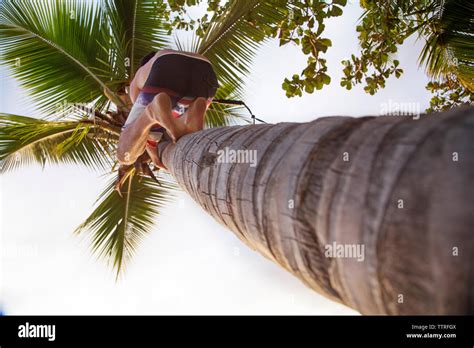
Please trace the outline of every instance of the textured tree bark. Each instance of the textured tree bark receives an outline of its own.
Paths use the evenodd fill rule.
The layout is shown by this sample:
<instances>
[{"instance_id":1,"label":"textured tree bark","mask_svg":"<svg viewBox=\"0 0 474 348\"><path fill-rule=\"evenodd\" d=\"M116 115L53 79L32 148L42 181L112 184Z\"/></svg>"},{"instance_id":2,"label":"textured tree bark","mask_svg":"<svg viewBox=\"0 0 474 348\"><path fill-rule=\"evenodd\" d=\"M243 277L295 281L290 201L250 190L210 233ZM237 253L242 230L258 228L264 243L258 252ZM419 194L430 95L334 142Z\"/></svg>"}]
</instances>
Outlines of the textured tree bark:
<instances>
[{"instance_id":1,"label":"textured tree bark","mask_svg":"<svg viewBox=\"0 0 474 348\"><path fill-rule=\"evenodd\" d=\"M405 116L362 117L326 117L307 123L287 123L213 128L185 136L176 143L162 146L163 161L182 188L213 217L231 230L249 246L288 270L313 289L364 314L474 314L474 108L463 108L439 114L424 115L418 120ZM226 148L236 150L256 150L258 165L254 167L249 163L221 163L217 152ZM329 254L343 247L345 254ZM364 251L356 256L354 250Z\"/></svg>"}]
</instances>

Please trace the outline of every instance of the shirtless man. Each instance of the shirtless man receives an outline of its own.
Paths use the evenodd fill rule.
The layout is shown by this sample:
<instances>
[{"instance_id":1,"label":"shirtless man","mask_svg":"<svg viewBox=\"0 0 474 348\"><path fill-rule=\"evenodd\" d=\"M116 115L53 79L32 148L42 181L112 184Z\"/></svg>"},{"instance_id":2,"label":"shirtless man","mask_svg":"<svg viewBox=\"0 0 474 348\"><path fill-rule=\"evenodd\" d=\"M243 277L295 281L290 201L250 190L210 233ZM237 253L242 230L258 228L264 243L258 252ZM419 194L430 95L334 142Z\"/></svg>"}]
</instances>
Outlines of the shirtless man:
<instances>
[{"instance_id":1,"label":"shirtless man","mask_svg":"<svg viewBox=\"0 0 474 348\"><path fill-rule=\"evenodd\" d=\"M121 165L131 165L146 150L153 161L157 166L164 168L159 158L156 146L165 131L175 143L183 135L203 129L205 113L211 102L219 85L211 64L208 59L201 55L193 53L167 49L156 52L152 52L143 58L140 66L131 83L129 95L134 104L122 129L117 150L117 157Z\"/></svg>"}]
</instances>

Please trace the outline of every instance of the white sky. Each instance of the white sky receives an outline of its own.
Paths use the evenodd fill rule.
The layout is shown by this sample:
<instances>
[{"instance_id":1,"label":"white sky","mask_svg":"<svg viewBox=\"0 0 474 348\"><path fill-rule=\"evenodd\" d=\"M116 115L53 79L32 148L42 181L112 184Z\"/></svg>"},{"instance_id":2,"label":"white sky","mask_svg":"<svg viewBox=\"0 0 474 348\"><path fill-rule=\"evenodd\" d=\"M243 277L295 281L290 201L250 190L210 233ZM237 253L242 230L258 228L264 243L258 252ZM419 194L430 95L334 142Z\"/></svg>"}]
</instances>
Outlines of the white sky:
<instances>
[{"instance_id":1,"label":"white sky","mask_svg":"<svg viewBox=\"0 0 474 348\"><path fill-rule=\"evenodd\" d=\"M166 207L157 222L157 226L141 245L124 278L119 283L115 283L114 273L91 255L87 239L72 235L73 230L89 215L95 200L105 185L105 180L97 173L71 166L47 167L44 171L38 166L31 166L0 176L1 199L0 214L1 225L0 304L6 314L355 314L351 309L328 300L309 289L293 276L258 254L248 249L233 234L222 227L200 209L192 200L181 193L179 199ZM327 55L332 84L314 94L288 99L281 88L283 78L299 72L305 65L306 59L296 46L278 47L277 41L266 44L257 57L247 88L246 102L257 116L269 122L309 121L321 116L342 115L379 115L383 102L420 103L422 111L428 106L430 97L424 88L427 78L416 62L422 43L409 40L397 54L405 73L400 79L389 79L386 88L374 96L367 95L360 87L347 91L338 85L342 72L341 61L357 50L356 22L361 13L357 5L348 5L343 16L328 22L325 36L334 42ZM28 98L2 68L1 111L26 115L39 115L28 102Z\"/></svg>"}]
</instances>

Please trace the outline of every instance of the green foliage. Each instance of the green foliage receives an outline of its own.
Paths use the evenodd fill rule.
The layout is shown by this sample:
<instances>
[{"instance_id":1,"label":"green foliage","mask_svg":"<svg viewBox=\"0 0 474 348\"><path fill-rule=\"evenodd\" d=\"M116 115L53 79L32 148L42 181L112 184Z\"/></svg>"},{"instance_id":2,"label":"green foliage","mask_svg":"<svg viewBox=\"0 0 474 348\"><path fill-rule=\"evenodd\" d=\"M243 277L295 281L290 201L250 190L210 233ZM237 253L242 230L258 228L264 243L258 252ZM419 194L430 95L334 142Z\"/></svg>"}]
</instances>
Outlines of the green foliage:
<instances>
[{"instance_id":1,"label":"green foliage","mask_svg":"<svg viewBox=\"0 0 474 348\"><path fill-rule=\"evenodd\" d=\"M236 80L237 76L247 74L249 65L256 49L268 38L277 38L281 46L291 43L301 46L302 52L308 56L308 65L301 73L293 75L292 79L285 79L282 86L288 97L302 95L302 91L310 93L330 83L331 79L327 73L326 60L320 56L332 45L330 40L321 36L324 30L324 20L333 17L338 17L342 15L342 7L346 5L346 0L323 1L311 0L300 1L270 0L263 1L251 0L242 1L237 0L225 1L214 0L208 2L208 10L212 15L207 14L196 20L186 20L185 15L186 11L181 5L185 1L168 1L171 11L175 11L174 27L180 29L195 30L196 35L204 41L211 42L216 39L222 43L221 47L215 49L216 55L207 49L215 44L201 44L198 51L206 54L217 68L219 76L226 83ZM190 2L194 4L202 3L200 0ZM235 61L236 55L240 59Z\"/></svg>"},{"instance_id":2,"label":"green foliage","mask_svg":"<svg viewBox=\"0 0 474 348\"><path fill-rule=\"evenodd\" d=\"M460 0L446 0L443 7L438 9L435 15L431 20L431 25L432 29L425 31L426 39L426 44L420 56L420 60L421 64L425 65L427 73L436 80L442 80L447 78L451 75L456 75L459 83L472 92L474 92L474 3ZM452 81L456 79L449 78Z\"/></svg>"},{"instance_id":3,"label":"green foliage","mask_svg":"<svg viewBox=\"0 0 474 348\"><path fill-rule=\"evenodd\" d=\"M254 57L258 50L275 28L275 23L279 23L286 18L290 4L285 0L262 1L258 0L236 0L222 1L216 0L207 2L209 13L196 20L186 19L186 8L182 7L183 2L173 1L168 1L170 11L175 16L170 28L191 30L195 30L191 45L186 46L176 38L178 48L203 54L210 60L216 72L221 86L216 95L216 99L242 99L246 79L250 73L251 65ZM232 124L245 119L241 107L231 107L212 103L206 118L207 126L214 126ZM203 1L196 0L188 3L190 7Z\"/></svg>"},{"instance_id":4,"label":"green foliage","mask_svg":"<svg viewBox=\"0 0 474 348\"><path fill-rule=\"evenodd\" d=\"M286 97L302 96L303 91L307 93L312 93L316 90L320 90L331 82L331 78L327 73L327 61L320 56L327 52L328 48L332 46L331 40L322 36L325 28L325 21L332 17L340 17L343 13L342 7L346 5L347 0L335 0L331 2L323 1L310 1L294 2L290 9L287 17L274 28L273 35L279 38L280 46L292 43L301 46L302 52L308 56L307 65L300 74L294 74L291 79L285 78L282 87L286 92Z\"/></svg>"},{"instance_id":5,"label":"green foliage","mask_svg":"<svg viewBox=\"0 0 474 348\"><path fill-rule=\"evenodd\" d=\"M468 93L473 90L474 73L473 40L474 30L472 18L474 18L474 4L468 1L458 0L448 0L441 2L434 0L397 0L391 1L363 0L359 4L366 10L356 28L359 34L360 53L352 55L342 62L344 75L339 85L349 90L358 84L362 84L366 92L372 95L386 86L386 80L392 76L399 78L404 72L395 56L399 47L407 38L416 33L427 43L420 55L420 63L426 67L428 74L441 84L448 74L456 74L456 80ZM281 11L285 16L281 19L269 18L267 14L255 15L252 10L251 22L260 34L254 37L255 42L260 42L268 38L277 38L282 46L291 43L299 46L304 54L308 56L307 65L300 73L284 80L282 86L288 97L299 96L319 90L330 83L331 79L327 72L327 64L323 56L332 45L331 39L324 38L325 20L342 15L346 0L331 1L311 0L282 2L278 1L264 1L258 2L271 4L274 12ZM208 10L215 14L209 18L208 14L196 20L185 20L185 9L179 6L185 1L170 1L172 9L179 12L175 23L179 28L195 29L198 36L202 38L208 29L212 18L226 18L234 2L226 2L214 0L209 2ZM201 0L191 1L188 5L199 4ZM454 86L452 80L443 86ZM254 4L248 1L240 3ZM458 105L454 101L452 106Z\"/></svg>"},{"instance_id":6,"label":"green foliage","mask_svg":"<svg viewBox=\"0 0 474 348\"><path fill-rule=\"evenodd\" d=\"M121 196L115 188L115 180L111 179L96 203L96 208L86 220L76 229L76 233L87 234L91 236L93 252L99 257L107 258L117 272L117 278L123 269L125 262L129 260L135 251L138 244L152 228L159 213L160 208L172 197L174 187L172 183L162 181L161 187L151 179L138 174L132 170L121 190Z\"/></svg>"},{"instance_id":7,"label":"green foliage","mask_svg":"<svg viewBox=\"0 0 474 348\"><path fill-rule=\"evenodd\" d=\"M0 113L0 172L10 171L19 167L35 162L41 165L64 163L80 165L99 170L103 170L110 167L113 162L111 143L113 139L117 140L118 136L114 130L88 120L54 122L22 116Z\"/></svg>"},{"instance_id":8,"label":"green foliage","mask_svg":"<svg viewBox=\"0 0 474 348\"><path fill-rule=\"evenodd\" d=\"M209 20L208 24L201 28L203 32L197 33L198 39L196 51L205 55L212 63L220 82L224 85L235 87L238 93L243 93L243 79L249 74L252 61L259 47L266 37L264 29L266 26L278 21L286 16L282 9L284 2L279 0L271 2L256 0L229 0L224 7L220 7ZM281 7L274 5L281 3Z\"/></svg>"},{"instance_id":9,"label":"green foliage","mask_svg":"<svg viewBox=\"0 0 474 348\"><path fill-rule=\"evenodd\" d=\"M105 50L110 50L114 53L110 57L108 63L114 69L114 80L123 81L123 85L128 84L128 80L133 77L135 72L139 66L140 59L151 51L156 51L170 45L169 35L167 33L167 29L169 25L167 21L167 6L162 0L106 0L103 7L105 15L110 24L110 29L114 32L109 38L113 40L105 46Z\"/></svg>"},{"instance_id":10,"label":"green foliage","mask_svg":"<svg viewBox=\"0 0 474 348\"><path fill-rule=\"evenodd\" d=\"M169 34L175 29L194 30L191 42L183 43L176 37L175 42L178 49L203 54L210 60L216 72L221 86L217 91L216 99L242 99L246 79L250 73L251 64L256 53L268 36L262 28L279 21L285 17L284 9L287 5L287 1L279 0L270 1L252 0L245 1L237 0L223 1L215 0L206 2L208 12L202 17L195 20L187 16L188 7L201 4L203 0L186 1L173 1L169 0L167 15L170 19ZM210 127L235 124L242 120L247 121L243 115L242 108L215 104L211 104L210 108L206 115L206 125Z\"/></svg>"},{"instance_id":11,"label":"green foliage","mask_svg":"<svg viewBox=\"0 0 474 348\"><path fill-rule=\"evenodd\" d=\"M430 92L434 93L434 95L430 102L430 107L425 111L430 112L438 112L462 105L472 105L474 102L474 93L472 92L461 84L455 75L451 75L450 77L444 79L440 82L436 81L429 82L426 87Z\"/></svg>"},{"instance_id":12,"label":"green foliage","mask_svg":"<svg viewBox=\"0 0 474 348\"><path fill-rule=\"evenodd\" d=\"M362 54L358 57L352 54L351 59L343 61L344 75L340 85L350 90L355 84L364 84L364 90L372 95L385 86L386 80L391 76L398 78L403 74L399 61L392 58L407 38L415 33L426 42L420 56L420 64L425 66L427 72L434 80L428 84L427 89L435 93L431 101L431 106L427 111L438 111L472 101L474 74L474 21L474 3L461 0L447 0L442 2L431 0L407 0L385 1L366 0L360 2L366 11L361 22L357 27Z\"/></svg>"},{"instance_id":13,"label":"green foliage","mask_svg":"<svg viewBox=\"0 0 474 348\"><path fill-rule=\"evenodd\" d=\"M232 106L212 103L206 113L206 126L210 128L213 127L218 127L224 125L235 125L244 122L249 123L248 114L246 110L239 106ZM216 99L220 99L243 100L242 96L235 87L234 85L228 84L221 84L221 85L216 94Z\"/></svg>"},{"instance_id":14,"label":"green foliage","mask_svg":"<svg viewBox=\"0 0 474 348\"><path fill-rule=\"evenodd\" d=\"M95 3L88 5L83 2L61 1L30 1L26 2L2 1L0 5L0 30L1 60L2 64L8 66L12 74L27 91L40 110L47 114L53 112L57 105L65 102L72 103L83 103L95 101L96 107L100 109L105 105L106 97L102 95L111 71L106 63L108 55L100 47L106 45L108 35L105 31L106 19L99 6Z\"/></svg>"},{"instance_id":15,"label":"green foliage","mask_svg":"<svg viewBox=\"0 0 474 348\"><path fill-rule=\"evenodd\" d=\"M371 95L375 94L378 90L385 87L386 80L393 75L398 79L403 73L403 69L399 68L400 61L391 58L397 53L398 49L410 35L416 32L425 30L428 24L428 19L436 7L428 1L421 0L413 1L400 0L392 1L384 1L366 0L361 3L365 10L361 23L357 27L361 49L360 56L352 55L350 59L342 61L344 76L339 84L349 90L356 84L364 84L364 90Z\"/></svg>"}]
</instances>

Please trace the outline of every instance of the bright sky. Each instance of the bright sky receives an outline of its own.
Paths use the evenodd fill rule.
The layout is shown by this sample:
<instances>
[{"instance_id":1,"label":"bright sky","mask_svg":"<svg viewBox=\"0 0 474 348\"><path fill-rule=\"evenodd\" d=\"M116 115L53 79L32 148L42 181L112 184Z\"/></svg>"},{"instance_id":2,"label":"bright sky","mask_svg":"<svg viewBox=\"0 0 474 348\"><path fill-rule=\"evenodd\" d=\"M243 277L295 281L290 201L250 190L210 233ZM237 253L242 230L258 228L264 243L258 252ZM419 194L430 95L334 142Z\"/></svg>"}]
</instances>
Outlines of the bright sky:
<instances>
[{"instance_id":1,"label":"bright sky","mask_svg":"<svg viewBox=\"0 0 474 348\"><path fill-rule=\"evenodd\" d=\"M249 249L236 237L203 212L192 200L181 193L175 202L167 206L157 221L157 226L142 243L124 278L115 284L114 273L91 255L87 239L73 235L72 231L88 216L95 200L105 185L105 179L101 175L82 168L62 166L48 167L43 171L39 166L29 166L0 177L1 196L0 217L1 222L0 307L7 314L355 314L351 309L328 300L309 289L286 271ZM283 78L299 72L305 65L306 59L297 47L289 45L279 48L277 42L270 42L264 46L257 57L247 88L246 102L258 117L270 122L309 121L321 116L342 115L379 115L384 102L420 103L422 111L428 106L430 97L424 88L427 78L416 62L422 43L409 40L397 54L405 73L400 79L390 79L385 89L374 96L368 95L359 88L348 91L339 86L342 69L340 62L358 49L355 25L362 11L353 3L346 9L344 15L329 22L325 35L334 42L327 55L332 85L310 95L288 99L281 88ZM15 81L8 77L6 69L2 69L1 112L39 116Z\"/></svg>"}]
</instances>

